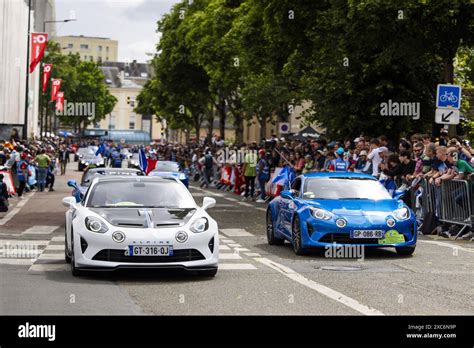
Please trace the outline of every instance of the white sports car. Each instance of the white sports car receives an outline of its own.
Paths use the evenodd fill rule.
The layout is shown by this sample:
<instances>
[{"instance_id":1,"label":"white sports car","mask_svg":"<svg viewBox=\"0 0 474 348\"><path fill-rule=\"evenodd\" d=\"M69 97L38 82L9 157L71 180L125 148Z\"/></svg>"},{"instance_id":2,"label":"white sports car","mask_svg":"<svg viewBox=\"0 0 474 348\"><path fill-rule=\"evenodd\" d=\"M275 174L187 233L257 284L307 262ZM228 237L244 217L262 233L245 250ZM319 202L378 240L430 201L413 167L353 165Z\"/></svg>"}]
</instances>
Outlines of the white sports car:
<instances>
[{"instance_id":1,"label":"white sports car","mask_svg":"<svg viewBox=\"0 0 474 348\"><path fill-rule=\"evenodd\" d=\"M94 179L83 200L77 204L74 197L66 197L61 202L70 209L66 212L65 247L65 260L71 263L72 275L77 276L86 270L114 270L120 268L178 268L196 272L201 275L212 277L217 273L219 245L218 228L216 221L207 214L206 209L213 207L216 203L215 199L208 197L204 198L202 207L198 207L190 193L183 184L171 179L156 177L101 177Z\"/></svg>"}]
</instances>

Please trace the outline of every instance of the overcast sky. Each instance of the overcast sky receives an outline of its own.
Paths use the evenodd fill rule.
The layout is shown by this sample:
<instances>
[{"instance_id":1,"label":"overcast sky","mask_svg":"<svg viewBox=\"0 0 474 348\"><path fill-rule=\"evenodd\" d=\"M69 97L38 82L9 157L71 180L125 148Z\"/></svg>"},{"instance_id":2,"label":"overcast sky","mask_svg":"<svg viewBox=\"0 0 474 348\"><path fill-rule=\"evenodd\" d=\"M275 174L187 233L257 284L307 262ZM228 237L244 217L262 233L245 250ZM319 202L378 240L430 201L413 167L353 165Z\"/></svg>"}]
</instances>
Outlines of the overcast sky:
<instances>
[{"instance_id":1,"label":"overcast sky","mask_svg":"<svg viewBox=\"0 0 474 348\"><path fill-rule=\"evenodd\" d=\"M139 62L146 62L150 57L145 53L154 53L156 44L160 38L156 31L156 23L164 13L168 12L174 4L180 0L56 0L56 20L69 19L71 14L76 17L77 22L61 23L56 23L57 36L76 35L108 37L119 41L118 50L119 61L131 60L135 59Z\"/></svg>"}]
</instances>

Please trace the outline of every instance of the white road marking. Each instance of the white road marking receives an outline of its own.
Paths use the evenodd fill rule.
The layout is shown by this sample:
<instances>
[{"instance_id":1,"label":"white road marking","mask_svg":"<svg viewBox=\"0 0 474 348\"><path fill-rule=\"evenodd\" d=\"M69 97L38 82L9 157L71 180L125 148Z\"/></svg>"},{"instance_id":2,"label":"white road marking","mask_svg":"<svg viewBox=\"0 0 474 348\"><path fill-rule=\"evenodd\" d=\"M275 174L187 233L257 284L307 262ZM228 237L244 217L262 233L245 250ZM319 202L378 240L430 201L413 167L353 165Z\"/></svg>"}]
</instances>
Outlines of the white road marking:
<instances>
[{"instance_id":1,"label":"white road marking","mask_svg":"<svg viewBox=\"0 0 474 348\"><path fill-rule=\"evenodd\" d=\"M267 211L267 209L262 207L258 207L254 209L259 210L265 212Z\"/></svg>"},{"instance_id":2,"label":"white road marking","mask_svg":"<svg viewBox=\"0 0 474 348\"><path fill-rule=\"evenodd\" d=\"M234 248L237 247L241 247L241 244L235 243L232 243L228 244L229 246Z\"/></svg>"},{"instance_id":3,"label":"white road marking","mask_svg":"<svg viewBox=\"0 0 474 348\"><path fill-rule=\"evenodd\" d=\"M227 200L233 202L237 202L238 200L234 198L228 197L223 197Z\"/></svg>"},{"instance_id":4,"label":"white road marking","mask_svg":"<svg viewBox=\"0 0 474 348\"><path fill-rule=\"evenodd\" d=\"M256 207L252 204L244 202L237 202L237 204L244 206L255 208Z\"/></svg>"},{"instance_id":5,"label":"white road marking","mask_svg":"<svg viewBox=\"0 0 474 348\"><path fill-rule=\"evenodd\" d=\"M221 270L253 270L257 269L256 267L251 264L247 263L230 263L228 264L224 263L220 263L218 269Z\"/></svg>"},{"instance_id":6,"label":"white road marking","mask_svg":"<svg viewBox=\"0 0 474 348\"><path fill-rule=\"evenodd\" d=\"M34 234L32 235L41 234L50 234L60 226L49 226L35 225L22 232L22 234Z\"/></svg>"},{"instance_id":7,"label":"white road marking","mask_svg":"<svg viewBox=\"0 0 474 348\"><path fill-rule=\"evenodd\" d=\"M37 258L40 260L61 260L65 258L65 257L64 253L43 253Z\"/></svg>"},{"instance_id":8,"label":"white road marking","mask_svg":"<svg viewBox=\"0 0 474 348\"><path fill-rule=\"evenodd\" d=\"M44 249L47 250L63 250L65 249L65 245L49 245Z\"/></svg>"},{"instance_id":9,"label":"white road marking","mask_svg":"<svg viewBox=\"0 0 474 348\"><path fill-rule=\"evenodd\" d=\"M219 250L230 250L230 247L225 245L219 245Z\"/></svg>"},{"instance_id":10,"label":"white road marking","mask_svg":"<svg viewBox=\"0 0 474 348\"><path fill-rule=\"evenodd\" d=\"M296 282L320 293L321 294L341 303L346 306L365 315L384 315L383 313L373 308L367 306L339 292L305 277L291 269L266 258L254 258L254 260L263 264L275 270Z\"/></svg>"},{"instance_id":11,"label":"white road marking","mask_svg":"<svg viewBox=\"0 0 474 348\"><path fill-rule=\"evenodd\" d=\"M445 242L437 241L418 240L418 242L432 244L440 246L447 247L454 249L461 250L468 252L474 253L474 248L465 248L458 245Z\"/></svg>"},{"instance_id":12,"label":"white road marking","mask_svg":"<svg viewBox=\"0 0 474 348\"><path fill-rule=\"evenodd\" d=\"M258 257L262 256L258 253L249 252L244 254L247 256L252 257Z\"/></svg>"},{"instance_id":13,"label":"white road marking","mask_svg":"<svg viewBox=\"0 0 474 348\"><path fill-rule=\"evenodd\" d=\"M229 237L252 237L253 235L245 230L245 229L234 228L232 229L221 229L220 231L224 234Z\"/></svg>"},{"instance_id":14,"label":"white road marking","mask_svg":"<svg viewBox=\"0 0 474 348\"><path fill-rule=\"evenodd\" d=\"M55 242L65 242L65 237L63 236L57 236L59 237L54 237L50 240L52 241Z\"/></svg>"},{"instance_id":15,"label":"white road marking","mask_svg":"<svg viewBox=\"0 0 474 348\"><path fill-rule=\"evenodd\" d=\"M219 256L219 260L226 260L237 259L241 259L243 258L239 255L235 253L220 253Z\"/></svg>"},{"instance_id":16,"label":"white road marking","mask_svg":"<svg viewBox=\"0 0 474 348\"><path fill-rule=\"evenodd\" d=\"M35 193L36 192L33 192L24 199L19 201L16 205L15 208L6 214L3 219L0 220L0 225L4 225L5 224L14 217L29 200Z\"/></svg>"},{"instance_id":17,"label":"white road marking","mask_svg":"<svg viewBox=\"0 0 474 348\"><path fill-rule=\"evenodd\" d=\"M0 246L15 245L28 245L45 246L49 244L49 240L28 240L14 239L11 239L7 240L0 240Z\"/></svg>"},{"instance_id":18,"label":"white road marking","mask_svg":"<svg viewBox=\"0 0 474 348\"><path fill-rule=\"evenodd\" d=\"M28 271L31 272L40 272L59 271L69 271L70 269L70 265L65 263L63 264L34 264L30 267Z\"/></svg>"},{"instance_id":19,"label":"white road marking","mask_svg":"<svg viewBox=\"0 0 474 348\"><path fill-rule=\"evenodd\" d=\"M229 239L222 239L221 241L224 243L234 243L234 241Z\"/></svg>"},{"instance_id":20,"label":"white road marking","mask_svg":"<svg viewBox=\"0 0 474 348\"><path fill-rule=\"evenodd\" d=\"M237 252L249 252L250 250L246 248L245 248L238 247L233 249Z\"/></svg>"},{"instance_id":21,"label":"white road marking","mask_svg":"<svg viewBox=\"0 0 474 348\"><path fill-rule=\"evenodd\" d=\"M0 264L17 265L31 265L37 260L35 259L23 259L5 258L0 258Z\"/></svg>"}]
</instances>

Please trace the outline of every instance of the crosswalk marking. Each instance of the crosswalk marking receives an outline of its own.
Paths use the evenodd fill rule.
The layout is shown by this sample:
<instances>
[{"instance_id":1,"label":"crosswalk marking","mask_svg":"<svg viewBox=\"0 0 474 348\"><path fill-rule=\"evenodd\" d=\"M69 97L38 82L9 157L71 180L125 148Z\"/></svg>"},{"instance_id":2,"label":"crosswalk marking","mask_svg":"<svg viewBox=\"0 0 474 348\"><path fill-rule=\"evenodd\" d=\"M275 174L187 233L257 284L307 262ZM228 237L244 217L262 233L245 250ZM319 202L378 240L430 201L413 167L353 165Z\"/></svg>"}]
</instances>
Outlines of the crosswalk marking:
<instances>
[{"instance_id":1,"label":"crosswalk marking","mask_svg":"<svg viewBox=\"0 0 474 348\"><path fill-rule=\"evenodd\" d=\"M71 270L69 264L64 263L62 264L34 264L29 268L29 272L45 272L56 271L54 272L61 271L67 271Z\"/></svg>"},{"instance_id":2,"label":"crosswalk marking","mask_svg":"<svg viewBox=\"0 0 474 348\"><path fill-rule=\"evenodd\" d=\"M226 245L219 245L219 250L230 250L230 247Z\"/></svg>"},{"instance_id":3,"label":"crosswalk marking","mask_svg":"<svg viewBox=\"0 0 474 348\"><path fill-rule=\"evenodd\" d=\"M230 263L220 263L218 267L219 270L253 270L257 269L254 265L247 263L234 263L236 264Z\"/></svg>"},{"instance_id":4,"label":"crosswalk marking","mask_svg":"<svg viewBox=\"0 0 474 348\"><path fill-rule=\"evenodd\" d=\"M15 265L32 265L35 261L37 259L33 259L15 258L0 258L0 264Z\"/></svg>"},{"instance_id":5,"label":"crosswalk marking","mask_svg":"<svg viewBox=\"0 0 474 348\"><path fill-rule=\"evenodd\" d=\"M56 244L52 244L48 245L45 249L46 250L64 250L65 247L64 244L60 244L54 245Z\"/></svg>"},{"instance_id":6,"label":"crosswalk marking","mask_svg":"<svg viewBox=\"0 0 474 348\"><path fill-rule=\"evenodd\" d=\"M221 241L224 243L234 243L234 241L229 239L222 239Z\"/></svg>"},{"instance_id":7,"label":"crosswalk marking","mask_svg":"<svg viewBox=\"0 0 474 348\"><path fill-rule=\"evenodd\" d=\"M242 258L239 254L233 253L220 253L219 255L219 259L225 260L236 259L242 259Z\"/></svg>"},{"instance_id":8,"label":"crosswalk marking","mask_svg":"<svg viewBox=\"0 0 474 348\"><path fill-rule=\"evenodd\" d=\"M238 247L234 248L235 251L240 252L249 252L250 250L246 248L241 247Z\"/></svg>"},{"instance_id":9,"label":"crosswalk marking","mask_svg":"<svg viewBox=\"0 0 474 348\"><path fill-rule=\"evenodd\" d=\"M65 256L64 253L58 253L60 254L54 253L42 253L38 258L38 260L60 260L64 259Z\"/></svg>"},{"instance_id":10,"label":"crosswalk marking","mask_svg":"<svg viewBox=\"0 0 474 348\"><path fill-rule=\"evenodd\" d=\"M50 240L53 242L65 242L65 237L63 236L57 236L59 237L54 237Z\"/></svg>"},{"instance_id":11,"label":"crosswalk marking","mask_svg":"<svg viewBox=\"0 0 474 348\"><path fill-rule=\"evenodd\" d=\"M7 240L0 240L0 246L15 245L30 245L45 246L49 244L49 240L28 240L14 239L11 239Z\"/></svg>"},{"instance_id":12,"label":"crosswalk marking","mask_svg":"<svg viewBox=\"0 0 474 348\"><path fill-rule=\"evenodd\" d=\"M241 244L235 243L232 243L228 244L229 246L234 248L237 247L241 247Z\"/></svg>"},{"instance_id":13,"label":"crosswalk marking","mask_svg":"<svg viewBox=\"0 0 474 348\"><path fill-rule=\"evenodd\" d=\"M252 237L253 235L245 230L245 229L236 228L233 228L229 229L221 229L220 231L225 235L229 237Z\"/></svg>"},{"instance_id":14,"label":"crosswalk marking","mask_svg":"<svg viewBox=\"0 0 474 348\"><path fill-rule=\"evenodd\" d=\"M40 225L38 226L33 226L21 233L24 234L28 234L37 235L50 234L60 226L44 226Z\"/></svg>"},{"instance_id":15,"label":"crosswalk marking","mask_svg":"<svg viewBox=\"0 0 474 348\"><path fill-rule=\"evenodd\" d=\"M248 252L250 253L245 253L246 256L253 257L260 257L260 254L258 253Z\"/></svg>"}]
</instances>

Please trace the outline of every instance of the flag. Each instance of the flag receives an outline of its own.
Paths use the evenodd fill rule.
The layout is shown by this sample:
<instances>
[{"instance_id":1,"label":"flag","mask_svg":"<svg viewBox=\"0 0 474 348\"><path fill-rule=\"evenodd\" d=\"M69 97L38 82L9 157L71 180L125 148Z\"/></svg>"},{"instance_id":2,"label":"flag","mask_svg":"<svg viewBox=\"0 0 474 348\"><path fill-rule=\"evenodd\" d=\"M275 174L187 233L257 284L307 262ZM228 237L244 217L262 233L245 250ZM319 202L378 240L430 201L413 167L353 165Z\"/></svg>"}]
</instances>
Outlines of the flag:
<instances>
[{"instance_id":1,"label":"flag","mask_svg":"<svg viewBox=\"0 0 474 348\"><path fill-rule=\"evenodd\" d=\"M145 152L143 148L140 148L139 151L139 166L141 170L145 173L148 173L146 172L148 165L148 163L147 158Z\"/></svg>"},{"instance_id":2,"label":"flag","mask_svg":"<svg viewBox=\"0 0 474 348\"><path fill-rule=\"evenodd\" d=\"M95 154L95 156L99 156L97 155L101 154L105 152L105 144L103 143L101 143L98 148Z\"/></svg>"},{"instance_id":3,"label":"flag","mask_svg":"<svg viewBox=\"0 0 474 348\"><path fill-rule=\"evenodd\" d=\"M52 68L52 64L44 64L43 69L43 75L42 88L42 92L45 93L47 88L47 86Z\"/></svg>"},{"instance_id":4,"label":"flag","mask_svg":"<svg viewBox=\"0 0 474 348\"><path fill-rule=\"evenodd\" d=\"M31 33L31 55L30 60L29 73L33 72L38 64L41 60L44 54L44 53L48 39L48 33Z\"/></svg>"},{"instance_id":5,"label":"flag","mask_svg":"<svg viewBox=\"0 0 474 348\"><path fill-rule=\"evenodd\" d=\"M296 174L293 168L292 168L288 166L284 166L278 175L276 175L272 181L273 184L277 184L285 187L288 188L293 180L296 178Z\"/></svg>"},{"instance_id":6,"label":"flag","mask_svg":"<svg viewBox=\"0 0 474 348\"><path fill-rule=\"evenodd\" d=\"M157 162L158 162L157 159L148 158L147 161L147 166L146 175L147 175L154 169L155 169Z\"/></svg>"},{"instance_id":7,"label":"flag","mask_svg":"<svg viewBox=\"0 0 474 348\"><path fill-rule=\"evenodd\" d=\"M64 92L59 91L57 94L56 103L56 111L63 111L64 107Z\"/></svg>"},{"instance_id":8,"label":"flag","mask_svg":"<svg viewBox=\"0 0 474 348\"><path fill-rule=\"evenodd\" d=\"M51 101L55 101L57 98L57 93L58 93L61 86L61 79L53 79L52 82L51 97Z\"/></svg>"}]
</instances>

